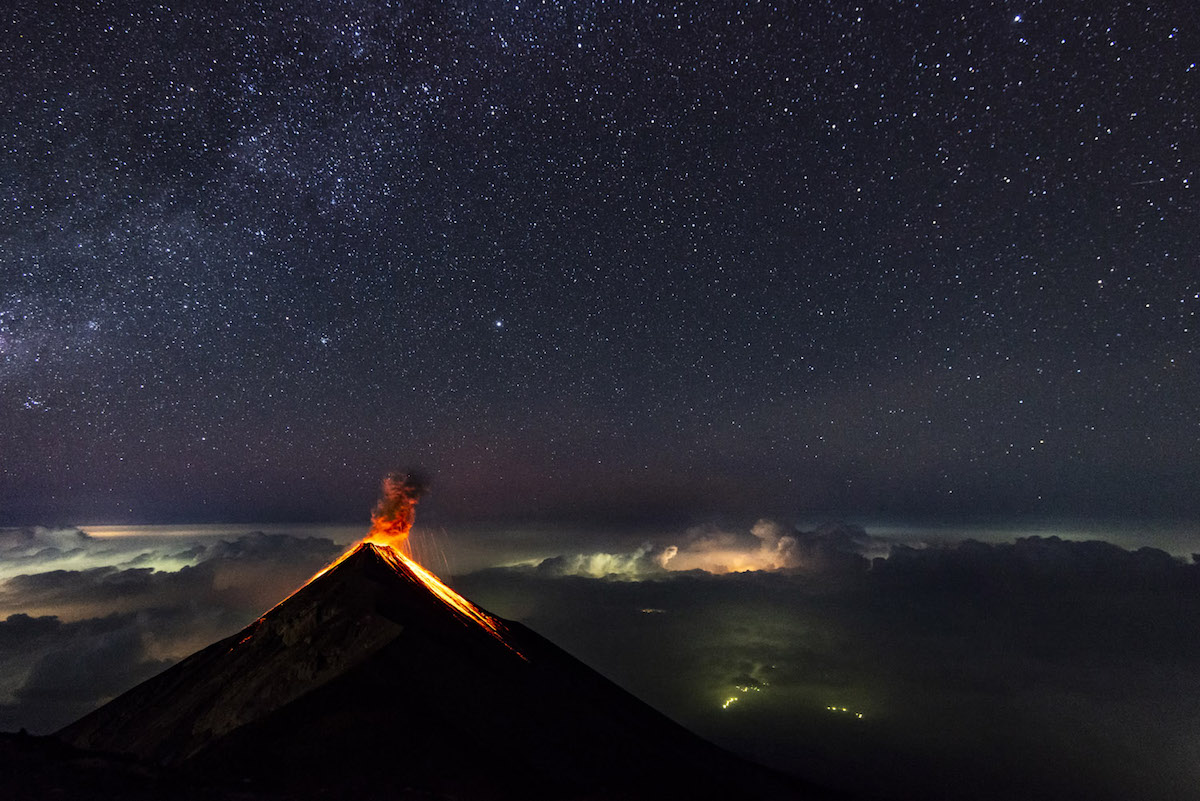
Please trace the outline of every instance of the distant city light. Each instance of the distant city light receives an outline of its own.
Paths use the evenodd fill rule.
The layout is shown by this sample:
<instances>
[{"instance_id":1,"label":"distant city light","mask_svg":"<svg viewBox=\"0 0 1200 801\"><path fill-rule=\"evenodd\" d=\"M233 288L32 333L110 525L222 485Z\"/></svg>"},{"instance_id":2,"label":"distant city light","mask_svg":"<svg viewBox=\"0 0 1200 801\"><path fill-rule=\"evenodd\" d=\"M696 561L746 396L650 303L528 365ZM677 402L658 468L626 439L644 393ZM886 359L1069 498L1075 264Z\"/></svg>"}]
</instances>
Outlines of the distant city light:
<instances>
[{"instance_id":1,"label":"distant city light","mask_svg":"<svg viewBox=\"0 0 1200 801\"><path fill-rule=\"evenodd\" d=\"M851 715L857 719L863 719L864 713L851 710L845 707L833 706L826 706L826 710L837 713Z\"/></svg>"}]
</instances>

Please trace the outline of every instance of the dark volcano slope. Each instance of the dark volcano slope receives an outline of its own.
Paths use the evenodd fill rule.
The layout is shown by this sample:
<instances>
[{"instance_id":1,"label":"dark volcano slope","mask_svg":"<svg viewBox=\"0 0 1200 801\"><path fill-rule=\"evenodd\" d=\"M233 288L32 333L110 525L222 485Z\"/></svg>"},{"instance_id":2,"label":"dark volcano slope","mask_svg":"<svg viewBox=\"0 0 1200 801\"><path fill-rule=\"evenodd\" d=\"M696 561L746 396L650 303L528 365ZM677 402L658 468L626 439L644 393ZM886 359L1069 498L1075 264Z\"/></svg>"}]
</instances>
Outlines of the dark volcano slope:
<instances>
[{"instance_id":1,"label":"dark volcano slope","mask_svg":"<svg viewBox=\"0 0 1200 801\"><path fill-rule=\"evenodd\" d=\"M193 779L305 797L390 797L420 792L461 799L642 798L734 799L823 797L822 793L746 763L689 733L524 626L501 621L502 639L444 602L386 548L365 544L242 632L208 647L64 729L58 737L78 747L132 755L174 769Z\"/></svg>"}]
</instances>

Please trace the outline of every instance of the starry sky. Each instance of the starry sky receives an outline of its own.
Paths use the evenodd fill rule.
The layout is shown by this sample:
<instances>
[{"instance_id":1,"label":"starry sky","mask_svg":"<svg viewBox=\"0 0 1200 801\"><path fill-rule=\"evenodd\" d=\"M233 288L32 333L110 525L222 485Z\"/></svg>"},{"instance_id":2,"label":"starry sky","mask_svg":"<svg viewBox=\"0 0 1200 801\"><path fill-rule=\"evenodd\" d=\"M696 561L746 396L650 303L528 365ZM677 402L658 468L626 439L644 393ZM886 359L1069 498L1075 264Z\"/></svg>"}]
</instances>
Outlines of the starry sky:
<instances>
[{"instance_id":1,"label":"starry sky","mask_svg":"<svg viewBox=\"0 0 1200 801\"><path fill-rule=\"evenodd\" d=\"M1196 19L1177 3L905 2L901 3L399 2L352 0L229 3L17 0L0 13L0 523L363 520L386 469L418 464L434 477L433 520L656 521L767 514L1200 517L1197 212Z\"/></svg>"}]
</instances>

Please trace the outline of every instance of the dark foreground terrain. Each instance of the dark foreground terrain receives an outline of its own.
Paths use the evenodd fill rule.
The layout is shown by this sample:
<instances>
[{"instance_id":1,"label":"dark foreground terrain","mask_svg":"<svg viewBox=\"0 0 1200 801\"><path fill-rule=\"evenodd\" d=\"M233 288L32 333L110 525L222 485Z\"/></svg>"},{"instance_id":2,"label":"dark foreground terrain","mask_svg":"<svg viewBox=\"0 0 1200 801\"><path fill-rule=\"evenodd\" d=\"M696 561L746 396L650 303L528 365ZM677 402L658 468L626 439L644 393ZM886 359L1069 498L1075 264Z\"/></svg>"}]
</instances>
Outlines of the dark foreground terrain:
<instances>
[{"instance_id":1,"label":"dark foreground terrain","mask_svg":"<svg viewBox=\"0 0 1200 801\"><path fill-rule=\"evenodd\" d=\"M51 736L42 737L23 734L0 733L0 797L9 801L111 801L118 798L124 801L284 801L290 799L333 799L341 796L330 788L314 787L304 792L237 781L225 784L219 776L201 777L187 772L151 766L123 756L81 750L65 744ZM360 794L358 798L391 799L398 801L429 801L440 797L416 789L393 786L382 792Z\"/></svg>"},{"instance_id":2,"label":"dark foreground terrain","mask_svg":"<svg viewBox=\"0 0 1200 801\"><path fill-rule=\"evenodd\" d=\"M422 578L421 569L386 547L364 545L244 630L202 650L57 733L56 739L9 737L1 798L125 798L452 799L472 801L687 799L691 801L827 799L822 790L739 759L685 730L529 629L495 617Z\"/></svg>"}]
</instances>

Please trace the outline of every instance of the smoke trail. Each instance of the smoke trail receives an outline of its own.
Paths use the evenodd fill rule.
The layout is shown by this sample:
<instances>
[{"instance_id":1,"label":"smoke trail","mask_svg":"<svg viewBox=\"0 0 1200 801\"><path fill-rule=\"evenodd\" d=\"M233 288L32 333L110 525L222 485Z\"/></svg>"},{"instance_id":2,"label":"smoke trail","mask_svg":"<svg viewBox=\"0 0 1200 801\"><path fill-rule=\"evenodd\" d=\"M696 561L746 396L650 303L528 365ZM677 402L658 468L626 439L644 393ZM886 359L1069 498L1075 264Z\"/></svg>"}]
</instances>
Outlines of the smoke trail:
<instances>
[{"instance_id":1,"label":"smoke trail","mask_svg":"<svg viewBox=\"0 0 1200 801\"><path fill-rule=\"evenodd\" d=\"M396 547L403 547L415 520L415 507L427 486L425 479L415 472L394 472L388 474L382 481L380 497L372 513L372 525L366 540Z\"/></svg>"}]
</instances>

